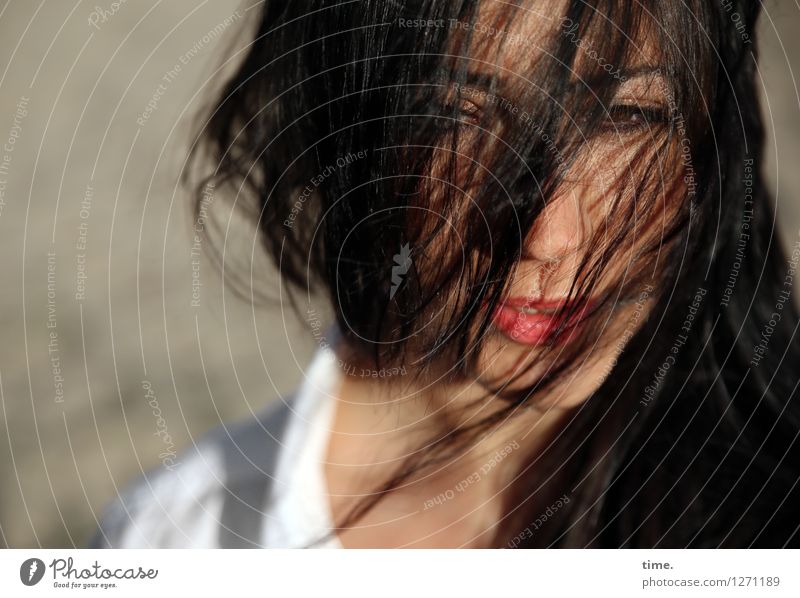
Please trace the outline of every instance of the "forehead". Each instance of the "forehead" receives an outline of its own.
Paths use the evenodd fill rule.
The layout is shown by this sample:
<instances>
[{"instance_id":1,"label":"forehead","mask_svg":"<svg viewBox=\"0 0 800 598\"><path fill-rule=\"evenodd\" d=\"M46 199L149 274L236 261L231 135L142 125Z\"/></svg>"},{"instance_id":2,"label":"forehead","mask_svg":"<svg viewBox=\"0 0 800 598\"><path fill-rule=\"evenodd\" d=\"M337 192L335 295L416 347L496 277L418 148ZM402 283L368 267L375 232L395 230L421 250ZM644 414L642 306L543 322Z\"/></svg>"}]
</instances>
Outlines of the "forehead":
<instances>
[{"instance_id":1,"label":"forehead","mask_svg":"<svg viewBox=\"0 0 800 598\"><path fill-rule=\"evenodd\" d=\"M580 78L579 73L602 67L608 72L640 71L657 67L661 61L657 40L658 26L651 14L632 3L604 12L600 9L585 7L581 20L576 16L570 17L570 0L527 1L515 3L495 0L482 1L472 21L453 23L454 38L460 48L469 48L459 55L469 60L468 70L487 75L519 75L524 77L539 66L544 66L547 71L573 80ZM614 37L626 48L623 57L616 60L621 64L610 64L612 51L605 57L603 47L609 48L608 40ZM561 43L574 46L574 64L566 64L553 52Z\"/></svg>"}]
</instances>

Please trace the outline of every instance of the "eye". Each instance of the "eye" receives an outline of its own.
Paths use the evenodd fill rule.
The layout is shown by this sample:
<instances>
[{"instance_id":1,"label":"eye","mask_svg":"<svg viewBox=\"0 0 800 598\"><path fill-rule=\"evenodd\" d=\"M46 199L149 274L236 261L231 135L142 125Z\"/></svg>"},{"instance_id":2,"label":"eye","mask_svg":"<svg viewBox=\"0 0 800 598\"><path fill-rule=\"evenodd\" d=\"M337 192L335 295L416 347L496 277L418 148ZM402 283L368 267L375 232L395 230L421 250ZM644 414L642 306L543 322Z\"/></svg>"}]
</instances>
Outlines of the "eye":
<instances>
[{"instance_id":1,"label":"eye","mask_svg":"<svg viewBox=\"0 0 800 598\"><path fill-rule=\"evenodd\" d=\"M473 125L478 125L480 122L481 108L475 103L469 100L462 98L456 105L452 104L446 107L451 115L455 113L457 120L462 123Z\"/></svg>"},{"instance_id":2,"label":"eye","mask_svg":"<svg viewBox=\"0 0 800 598\"><path fill-rule=\"evenodd\" d=\"M644 105L636 103L621 102L611 105L602 128L605 132L621 134L655 129L669 122L669 116L665 107L657 105Z\"/></svg>"},{"instance_id":3,"label":"eye","mask_svg":"<svg viewBox=\"0 0 800 598\"><path fill-rule=\"evenodd\" d=\"M471 100L464 98L451 98L441 104L441 115L449 120L449 126L461 124L479 125L482 111L480 106Z\"/></svg>"}]
</instances>

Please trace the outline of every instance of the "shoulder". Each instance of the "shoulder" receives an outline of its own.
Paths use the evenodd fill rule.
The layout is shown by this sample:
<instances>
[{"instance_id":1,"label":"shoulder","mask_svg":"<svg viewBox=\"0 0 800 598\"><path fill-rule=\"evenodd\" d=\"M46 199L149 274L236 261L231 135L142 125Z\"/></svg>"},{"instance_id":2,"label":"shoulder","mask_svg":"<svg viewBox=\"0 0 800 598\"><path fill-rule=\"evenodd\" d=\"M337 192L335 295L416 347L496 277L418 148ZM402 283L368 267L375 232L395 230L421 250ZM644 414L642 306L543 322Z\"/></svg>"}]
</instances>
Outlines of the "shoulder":
<instances>
[{"instance_id":1,"label":"shoulder","mask_svg":"<svg viewBox=\"0 0 800 598\"><path fill-rule=\"evenodd\" d=\"M90 548L147 548L244 546L257 544L258 537L255 532L263 518L263 506L269 489L276 460L281 447L281 438L292 411L293 397L276 402L260 413L232 425L220 425L180 454L173 465L159 467L147 472L120 493L114 501L105 509L94 537L90 543Z\"/></svg>"}]
</instances>

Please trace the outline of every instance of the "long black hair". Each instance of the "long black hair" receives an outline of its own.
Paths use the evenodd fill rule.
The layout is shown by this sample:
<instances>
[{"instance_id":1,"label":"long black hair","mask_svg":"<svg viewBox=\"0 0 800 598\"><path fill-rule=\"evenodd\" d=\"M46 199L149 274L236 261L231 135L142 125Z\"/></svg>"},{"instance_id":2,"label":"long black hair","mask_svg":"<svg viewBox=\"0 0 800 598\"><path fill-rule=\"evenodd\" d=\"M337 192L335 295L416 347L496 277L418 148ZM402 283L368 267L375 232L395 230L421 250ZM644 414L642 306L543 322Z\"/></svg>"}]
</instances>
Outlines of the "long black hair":
<instances>
[{"instance_id":1,"label":"long black hair","mask_svg":"<svg viewBox=\"0 0 800 598\"><path fill-rule=\"evenodd\" d=\"M797 311L790 297L800 244L786 257L775 235L773 209L761 174L764 134L756 88L756 31L760 1L568 0L555 15L550 3L462 0L265 0L254 40L202 125L207 156L202 185L228 188L257 221L264 247L293 288L325 297L332 306L349 356L378 370L413 363L418 375L478 379L478 360L491 329L491 313L505 295L547 201L603 173L606 225L587 240L561 321L543 355L547 371L522 389L507 380L483 380L489 397L501 397L506 407L475 423L445 432L423 452L417 452L343 523L351 523L412 474L458 454L523 407L534 405L568 375L581 375L581 360L597 346L619 307L646 304L600 387L579 407L570 411L546 448L523 463L489 544L498 546L647 547L781 546L798 543L800 480ZM619 104L614 96L642 68L664 89L662 107ZM519 35L514 26L535 12L544 26L538 35ZM577 318L598 323L579 336L570 324ZM568 313L573 308L591 295L591 312ZM608 144L625 160L609 161Z\"/></svg>"}]
</instances>

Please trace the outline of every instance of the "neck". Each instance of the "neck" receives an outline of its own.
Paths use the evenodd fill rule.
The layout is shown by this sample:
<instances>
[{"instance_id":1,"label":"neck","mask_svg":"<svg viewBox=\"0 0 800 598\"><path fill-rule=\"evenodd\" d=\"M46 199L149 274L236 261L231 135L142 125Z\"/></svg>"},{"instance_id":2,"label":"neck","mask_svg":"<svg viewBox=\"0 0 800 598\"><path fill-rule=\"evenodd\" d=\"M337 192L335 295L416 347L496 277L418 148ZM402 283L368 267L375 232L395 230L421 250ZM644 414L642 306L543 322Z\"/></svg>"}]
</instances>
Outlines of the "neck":
<instances>
[{"instance_id":1,"label":"neck","mask_svg":"<svg viewBox=\"0 0 800 598\"><path fill-rule=\"evenodd\" d=\"M417 470L381 501L391 503L393 513L424 511L436 497L459 496L459 507L454 500L444 508L474 510L475 505L492 505L481 509L484 521L473 521L476 526L489 526L502 515L502 498L526 463L542 449L564 415L563 411L552 409L541 412L534 410L503 415L504 400L487 394L485 389L476 382L445 384L411 375L385 378L343 374L336 396L336 413L331 432L326 469L334 513L337 518L358 502L394 478L410 458L425 461L434 455L433 444L443 445L457 435L457 431L473 427L489 416L501 417L489 433L477 436L464 450Z\"/></svg>"}]
</instances>

